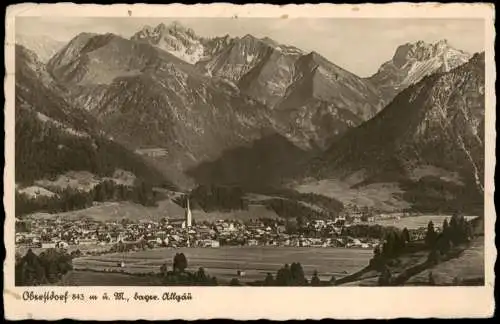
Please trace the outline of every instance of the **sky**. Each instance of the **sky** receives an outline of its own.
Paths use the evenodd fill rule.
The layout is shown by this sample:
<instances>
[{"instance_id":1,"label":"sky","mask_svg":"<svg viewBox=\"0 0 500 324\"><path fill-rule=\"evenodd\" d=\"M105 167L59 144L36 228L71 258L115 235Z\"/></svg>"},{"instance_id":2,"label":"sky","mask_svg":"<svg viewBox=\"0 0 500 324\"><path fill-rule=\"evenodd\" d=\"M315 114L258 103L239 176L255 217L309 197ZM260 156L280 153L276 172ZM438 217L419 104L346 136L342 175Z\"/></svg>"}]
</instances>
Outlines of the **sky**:
<instances>
[{"instance_id":1,"label":"sky","mask_svg":"<svg viewBox=\"0 0 500 324\"><path fill-rule=\"evenodd\" d=\"M375 73L381 64L391 59L397 47L403 44L420 40L432 43L446 38L452 47L471 53L484 51L485 24L483 19L400 19L386 18L382 19L368 18L304 18L292 19L270 18L155 18L109 18L97 17L87 18L73 17L69 18L45 17L18 17L15 24L16 34L48 36L60 41L68 41L73 37L82 32L106 33L111 32L125 37L129 37L146 25L154 27L160 23L170 24L174 20L194 30L196 34L206 37L229 35L234 37L249 34L260 38L267 36L282 44L293 45L305 51L316 51L334 63L362 77L369 76Z\"/></svg>"}]
</instances>

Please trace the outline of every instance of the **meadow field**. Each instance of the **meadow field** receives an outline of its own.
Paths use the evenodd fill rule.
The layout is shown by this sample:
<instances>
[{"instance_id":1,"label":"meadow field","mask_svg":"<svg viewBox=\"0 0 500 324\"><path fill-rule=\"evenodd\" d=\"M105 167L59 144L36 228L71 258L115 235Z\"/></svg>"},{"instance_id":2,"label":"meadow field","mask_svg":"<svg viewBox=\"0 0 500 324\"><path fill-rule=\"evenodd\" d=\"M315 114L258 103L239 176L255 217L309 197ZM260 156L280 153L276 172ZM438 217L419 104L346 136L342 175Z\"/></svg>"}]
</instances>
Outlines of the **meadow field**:
<instances>
[{"instance_id":1,"label":"meadow field","mask_svg":"<svg viewBox=\"0 0 500 324\"><path fill-rule=\"evenodd\" d=\"M160 285L159 279L151 276L137 276L121 273L110 273L87 271L74 270L64 276L59 285L64 286L155 286Z\"/></svg>"},{"instance_id":2,"label":"meadow field","mask_svg":"<svg viewBox=\"0 0 500 324\"><path fill-rule=\"evenodd\" d=\"M120 221L123 219L127 219L135 221L146 220L158 221L164 217L175 219L183 218L185 213L184 209L169 199L165 199L158 202L158 206L148 207L126 201L120 202L109 202L97 203L93 206L88 208L77 210L52 214L44 213L35 213L28 216L33 219L52 218L61 217L65 219L76 220L84 218L88 218L101 221ZM267 208L261 204L250 204L247 210L237 210L229 212L223 212L217 211L207 212L197 209L192 210L194 220L200 222L204 221L229 220L239 220L243 221L260 218L268 218L275 219L280 217L275 212Z\"/></svg>"},{"instance_id":3,"label":"meadow field","mask_svg":"<svg viewBox=\"0 0 500 324\"><path fill-rule=\"evenodd\" d=\"M181 252L188 258L188 270L195 271L202 266L210 276L216 276L219 282L226 282L237 276L237 271L242 270L246 275L239 280L244 282L264 279L268 271L275 276L278 269L287 263L300 262L304 269L306 277L310 278L316 269L322 280L329 280L333 274L338 278L354 272L367 265L373 254L372 250L360 249L330 248L267 247L223 247L219 248L182 248L178 249L164 248L126 253L123 257L122 253L116 253L97 256L90 256L74 259L73 264L75 270L119 271L118 263L124 258L126 266L122 270L127 273L142 273L159 272L162 264L166 264L171 268L174 254ZM90 277L86 278L81 272L72 281L91 282L91 277L95 277L95 285L100 285L99 278L94 272L88 272ZM102 273L113 277L114 273Z\"/></svg>"},{"instance_id":4,"label":"meadow field","mask_svg":"<svg viewBox=\"0 0 500 324\"><path fill-rule=\"evenodd\" d=\"M436 227L441 227L443 223L444 219L448 219L449 222L452 215L418 215L420 216L403 217L398 220L394 219L378 220L373 223L378 224L384 226L391 226L402 229L406 227L406 228L411 229L416 229L422 227L427 227L429 221L432 221ZM465 216L465 219L471 219L477 216Z\"/></svg>"},{"instance_id":5,"label":"meadow field","mask_svg":"<svg viewBox=\"0 0 500 324\"><path fill-rule=\"evenodd\" d=\"M451 285L456 278L467 281L480 279L484 280L485 273L484 262L485 255L484 246L485 245L484 236L479 236L472 241L471 244L459 257L440 263L433 267L422 272L408 280L407 284L412 285L424 284L428 283L429 277L429 273L431 272L437 284L444 285Z\"/></svg>"}]
</instances>

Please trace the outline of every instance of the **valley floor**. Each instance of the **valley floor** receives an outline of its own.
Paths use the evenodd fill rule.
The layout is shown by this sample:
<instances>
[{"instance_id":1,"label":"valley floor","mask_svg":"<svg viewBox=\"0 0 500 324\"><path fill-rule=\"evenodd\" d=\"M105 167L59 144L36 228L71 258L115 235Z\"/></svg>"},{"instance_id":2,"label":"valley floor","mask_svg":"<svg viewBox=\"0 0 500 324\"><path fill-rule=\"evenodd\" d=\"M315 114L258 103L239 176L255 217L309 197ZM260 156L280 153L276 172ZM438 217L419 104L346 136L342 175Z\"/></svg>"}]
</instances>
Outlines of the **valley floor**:
<instances>
[{"instance_id":1,"label":"valley floor","mask_svg":"<svg viewBox=\"0 0 500 324\"><path fill-rule=\"evenodd\" d=\"M124 269L117 266L122 259L122 254L118 253L78 258L73 260L74 271L68 274L62 284L67 285L100 285L115 280L119 283L122 279L135 282L134 278L138 278L136 286L148 279L141 275L158 273L162 264L167 264L171 269L173 256L177 253L181 252L185 254L188 260L188 270L195 271L202 266L210 276L215 276L220 283L227 283L233 278L237 277L237 270L245 271L245 276L238 279L242 282L249 282L265 279L267 272L275 276L278 269L287 264L298 262L302 264L306 278L311 278L314 271L318 271L320 279L327 281L333 276L340 278L357 270L367 264L372 255L372 251L363 249L327 248L263 247L222 247L220 248L189 248L175 249L167 248L125 253L124 258L126 265Z\"/></svg>"}]
</instances>

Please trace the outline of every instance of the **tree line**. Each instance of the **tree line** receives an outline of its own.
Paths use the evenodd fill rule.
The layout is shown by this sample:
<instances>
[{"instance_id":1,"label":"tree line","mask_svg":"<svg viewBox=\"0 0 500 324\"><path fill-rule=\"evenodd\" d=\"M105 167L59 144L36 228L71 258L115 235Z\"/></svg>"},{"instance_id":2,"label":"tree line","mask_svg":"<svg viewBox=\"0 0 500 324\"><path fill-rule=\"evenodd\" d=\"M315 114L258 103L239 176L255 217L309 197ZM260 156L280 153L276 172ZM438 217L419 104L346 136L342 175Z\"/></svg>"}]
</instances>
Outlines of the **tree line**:
<instances>
[{"instance_id":1,"label":"tree line","mask_svg":"<svg viewBox=\"0 0 500 324\"><path fill-rule=\"evenodd\" d=\"M188 261L186 257L183 253L177 253L173 258L171 270L166 263L161 266L159 275L164 285L190 285L215 286L219 285L217 278L206 273L203 267L199 267L197 271L187 271ZM322 282L319 278L318 272L314 271L311 281L306 279L302 264L293 262L291 265L286 264L278 270L275 276L268 272L263 282L258 282L253 284L268 286L320 286L331 285L335 283L335 279L334 275L329 282ZM229 281L229 286L244 286L236 276Z\"/></svg>"},{"instance_id":2,"label":"tree line","mask_svg":"<svg viewBox=\"0 0 500 324\"><path fill-rule=\"evenodd\" d=\"M317 209L299 201L291 200L283 198L274 198L263 201L263 203L268 209L272 210L281 217L289 219L292 218L297 221L297 225L299 229L303 227L307 220L316 219L325 219L329 217L329 212L322 209Z\"/></svg>"},{"instance_id":3,"label":"tree line","mask_svg":"<svg viewBox=\"0 0 500 324\"><path fill-rule=\"evenodd\" d=\"M305 276L305 274L301 264L295 262L290 265L286 264L281 268L277 272L274 278L271 273L267 274L264 280L264 286L320 286L320 281L316 270L312 276L310 283Z\"/></svg>"},{"instance_id":4,"label":"tree line","mask_svg":"<svg viewBox=\"0 0 500 324\"><path fill-rule=\"evenodd\" d=\"M445 256L455 246L469 242L474 236L474 230L472 222L468 222L462 215L454 214L450 220L445 219L443 222L441 233L436 233L432 221L428 223L425 243L431 251L428 258L429 262L434 263L434 264L439 262L441 257Z\"/></svg>"},{"instance_id":5,"label":"tree line","mask_svg":"<svg viewBox=\"0 0 500 324\"><path fill-rule=\"evenodd\" d=\"M338 200L321 195L312 193L302 193L292 190L267 188L259 191L259 193L282 197L278 198L267 199L263 203L267 208L274 211L280 216L284 218L296 218L299 223L303 220L312 218L317 219L323 219L335 217L344 207L342 203ZM195 188L187 195L182 195L173 201L185 209L188 196L192 209L201 209L206 212L217 211L247 210L249 202L245 197L246 192L240 186L233 186L213 185L200 185ZM319 208L309 207L306 205L313 205Z\"/></svg>"},{"instance_id":6,"label":"tree line","mask_svg":"<svg viewBox=\"0 0 500 324\"><path fill-rule=\"evenodd\" d=\"M476 214L477 213L482 214L484 209L483 195L476 190L469 190L476 187L473 179L465 179L472 185L463 185L442 181L439 177L433 176L425 176L416 181L407 180L400 183L404 191L403 198L407 201L412 202L412 209L421 212L434 212L441 213L454 212L458 209L468 213Z\"/></svg>"},{"instance_id":7,"label":"tree line","mask_svg":"<svg viewBox=\"0 0 500 324\"><path fill-rule=\"evenodd\" d=\"M314 193L302 193L291 189L281 188L265 188L259 190L259 194L260 193L272 196L276 196L294 201L301 201L309 204L314 205L319 207L325 211L325 216L329 218L336 217L344 208L344 204L340 201L334 198Z\"/></svg>"},{"instance_id":8,"label":"tree line","mask_svg":"<svg viewBox=\"0 0 500 324\"><path fill-rule=\"evenodd\" d=\"M204 185L200 185L195 188L187 195L183 195L175 199L173 201L185 209L187 202L187 198L189 197L191 209L201 209L206 212L219 211L226 212L236 210L248 210L248 202L244 197L245 193L241 187L234 186Z\"/></svg>"},{"instance_id":9,"label":"tree line","mask_svg":"<svg viewBox=\"0 0 500 324\"><path fill-rule=\"evenodd\" d=\"M422 267L426 267L434 265L440 262L442 258L451 252L453 247L459 245L469 242L474 236L473 222L468 222L462 215L455 213L450 220L443 219L442 230L438 232L432 220L428 223L423 241L411 246L409 232L406 227L401 231L390 231L385 237L384 243L380 246L375 247L373 257L370 261L370 266L375 269L378 269L381 273L378 280L378 285L391 285L395 282L389 267L394 264L395 259L405 253L412 252L416 249L421 250L429 250L427 261Z\"/></svg>"},{"instance_id":10,"label":"tree line","mask_svg":"<svg viewBox=\"0 0 500 324\"><path fill-rule=\"evenodd\" d=\"M355 224L348 227L343 227L342 230L341 235L344 236L359 237L363 237L381 239L388 237L390 232L399 231L395 227L387 226L383 226L379 224Z\"/></svg>"},{"instance_id":11,"label":"tree line","mask_svg":"<svg viewBox=\"0 0 500 324\"><path fill-rule=\"evenodd\" d=\"M159 275L163 284L168 286L171 285L180 286L184 285L191 286L217 286L218 284L216 277L209 276L205 271L203 267L200 267L197 271L193 272L187 270L188 264L186 256L182 253L176 253L173 259L172 268L170 271L166 263L161 266Z\"/></svg>"},{"instance_id":12,"label":"tree line","mask_svg":"<svg viewBox=\"0 0 500 324\"><path fill-rule=\"evenodd\" d=\"M36 255L30 248L24 256L16 255L15 272L15 282L16 286L34 286L50 284L55 284L69 271L73 269L72 262L72 256L64 251L53 249L49 249Z\"/></svg>"},{"instance_id":13,"label":"tree line","mask_svg":"<svg viewBox=\"0 0 500 324\"><path fill-rule=\"evenodd\" d=\"M15 173L16 183L21 183L28 186L36 180L53 177L68 171L87 171L102 177L111 176L117 168L129 171L148 182L158 186L175 189L175 186L158 171L146 163L143 159L119 144L95 133L88 137L76 136L60 128L49 122L44 123L39 120L35 112L27 109L16 109L16 119L15 150L16 164Z\"/></svg>"},{"instance_id":14,"label":"tree line","mask_svg":"<svg viewBox=\"0 0 500 324\"><path fill-rule=\"evenodd\" d=\"M55 191L55 196L40 196L36 198L32 198L25 194L16 192L15 197L15 201L16 215L20 216L36 212L57 213L87 208L92 206L93 202L116 201L131 201L146 206L155 206L160 194L153 190L152 186L144 181L135 179L137 180L133 186L118 184L111 180L104 180L89 191L81 190L69 187Z\"/></svg>"}]
</instances>

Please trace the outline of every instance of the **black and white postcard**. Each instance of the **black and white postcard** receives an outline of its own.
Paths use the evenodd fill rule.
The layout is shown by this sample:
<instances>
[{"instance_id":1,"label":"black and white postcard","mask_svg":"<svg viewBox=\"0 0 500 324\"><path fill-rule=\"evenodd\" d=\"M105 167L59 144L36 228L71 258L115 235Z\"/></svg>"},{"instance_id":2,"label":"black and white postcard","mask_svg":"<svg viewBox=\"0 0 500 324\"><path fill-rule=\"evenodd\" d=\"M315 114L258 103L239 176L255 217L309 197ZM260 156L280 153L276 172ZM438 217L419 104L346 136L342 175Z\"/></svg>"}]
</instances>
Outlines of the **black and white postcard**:
<instances>
[{"instance_id":1,"label":"black and white postcard","mask_svg":"<svg viewBox=\"0 0 500 324\"><path fill-rule=\"evenodd\" d=\"M5 139L4 201L6 214L5 312L10 319L193 319L214 318L253 319L441 317L485 317L493 315L494 247L495 92L493 4L287 5L124 5L26 4L8 7L6 24Z\"/></svg>"}]
</instances>

